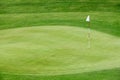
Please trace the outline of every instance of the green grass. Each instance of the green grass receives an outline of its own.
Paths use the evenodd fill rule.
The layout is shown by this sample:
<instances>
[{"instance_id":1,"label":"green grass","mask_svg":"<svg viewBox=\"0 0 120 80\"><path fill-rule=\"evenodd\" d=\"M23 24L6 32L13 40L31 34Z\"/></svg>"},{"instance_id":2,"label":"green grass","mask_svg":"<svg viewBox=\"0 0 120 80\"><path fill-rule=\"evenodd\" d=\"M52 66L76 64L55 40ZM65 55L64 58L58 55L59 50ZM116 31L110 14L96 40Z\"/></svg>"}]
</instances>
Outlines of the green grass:
<instances>
[{"instance_id":1,"label":"green grass","mask_svg":"<svg viewBox=\"0 0 120 80\"><path fill-rule=\"evenodd\" d=\"M0 13L38 13L43 12L41 13L46 12L76 12L83 11L81 12L96 11L100 11L105 12L103 11L114 12L112 11L117 12L119 12L120 10L119 11L120 5L120 1L118 0L99 0L101 1L95 0L90 1L92 0L48 0L50 1L46 0L33 0L35 1L31 0L13 0L15 1L9 0L3 0L1 1L0 2L1 2L0 9Z\"/></svg>"},{"instance_id":2,"label":"green grass","mask_svg":"<svg viewBox=\"0 0 120 80\"><path fill-rule=\"evenodd\" d=\"M19 28L15 29L1 30L0 35L2 35L0 38L1 38L0 43L0 49L1 47L0 54L0 68L1 74L8 75L20 75L43 76L54 76L59 77L59 75L66 75L77 74L75 75L85 72L90 72L103 70L117 68L120 66L119 62L120 62L119 58L120 54L114 51L119 52L120 45L119 38L106 34L92 30L92 45L90 49L88 48L87 29L76 27L56 26L40 26L42 27L37 26L39 27L35 27ZM113 46L111 47L108 46Z\"/></svg>"},{"instance_id":3,"label":"green grass","mask_svg":"<svg viewBox=\"0 0 120 80\"><path fill-rule=\"evenodd\" d=\"M119 51L120 47L120 26L119 28L120 22L120 0L99 0L101 1L95 0L56 0L17 0L1 0L0 3L0 61L0 80L120 80L120 59L119 61L120 53ZM90 50L86 50L87 46L87 24L85 21L87 15L91 16L92 41L92 47ZM46 31L43 26L49 26ZM55 50L61 47L61 50ZM59 66L58 68L54 68L55 66ZM50 27L52 26L58 26L56 27ZM41 56L45 56L42 59ZM75 66L69 66L73 64ZM56 28L59 29L60 30L56 30ZM43 52L47 54L42 54ZM42 53L40 54L38 56L38 53ZM72 27L65 27L70 26ZM50 70L50 72L47 71Z\"/></svg>"},{"instance_id":4,"label":"green grass","mask_svg":"<svg viewBox=\"0 0 120 80\"><path fill-rule=\"evenodd\" d=\"M1 30L0 35L1 33L0 48L1 48L0 52L1 52L0 57L1 71L16 74L16 73L29 74L34 74L47 75L67 74L74 73L87 72L96 70L107 69L116 67L120 66L120 64L117 63L120 62L119 57L119 53L113 53L116 52L114 51L119 52L119 40L118 38L94 31L92 31L93 33L92 38L92 46L89 50L88 48L87 33L87 29L85 29L74 27L56 26L52 27L48 26L49 27L44 26L42 27L20 28L20 29ZM113 38L112 40L110 39ZM108 47L111 46L113 47ZM112 51L110 50L113 49Z\"/></svg>"},{"instance_id":5,"label":"green grass","mask_svg":"<svg viewBox=\"0 0 120 80\"><path fill-rule=\"evenodd\" d=\"M104 70L100 71L95 72L97 71L94 72L78 74L65 75L51 76L43 76L35 75L37 76L33 75L9 75L11 74L7 75L9 74L5 75L5 73L3 76L3 73L0 77L1 77L1 80L95 80L93 79L100 80L119 80L120 79L119 75L120 71L120 69L112 69L108 70Z\"/></svg>"},{"instance_id":6,"label":"green grass","mask_svg":"<svg viewBox=\"0 0 120 80\"><path fill-rule=\"evenodd\" d=\"M66 12L68 13L64 12L59 13L55 12L57 13L38 13L40 14L36 13L28 14L29 13L23 14L1 14L0 17L1 19L0 24L0 26L1 24L0 29L6 29L20 27L28 27L32 26L47 25L65 25L74 26L83 27L87 28L87 25L85 21L87 15L90 14L91 16L91 28L96 30L111 34L111 35L120 36L120 26L119 28L120 22L119 24L120 20L120 13L110 12Z\"/></svg>"}]
</instances>

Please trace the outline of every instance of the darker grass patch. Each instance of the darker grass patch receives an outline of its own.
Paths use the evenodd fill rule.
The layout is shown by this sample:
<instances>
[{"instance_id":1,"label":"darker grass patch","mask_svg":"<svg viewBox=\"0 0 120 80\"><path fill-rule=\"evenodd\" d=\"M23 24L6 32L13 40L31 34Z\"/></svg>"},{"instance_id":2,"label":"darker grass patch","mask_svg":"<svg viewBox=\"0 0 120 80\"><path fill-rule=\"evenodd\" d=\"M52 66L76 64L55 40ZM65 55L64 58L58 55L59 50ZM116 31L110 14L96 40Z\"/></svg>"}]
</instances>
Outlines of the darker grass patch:
<instances>
[{"instance_id":1,"label":"darker grass patch","mask_svg":"<svg viewBox=\"0 0 120 80\"><path fill-rule=\"evenodd\" d=\"M36 2L32 1L34 2L26 2L10 3L0 3L0 12L1 14L5 13L3 14L14 13L41 13L45 12L43 13L48 12L85 12L92 11L96 11L105 12L103 11L112 12L119 12L120 10L117 8L120 8L119 3L120 2L116 3L118 2L113 2L97 1L82 1L84 2L80 1L82 2L76 1L78 2L74 1L64 1L60 2L58 1L40 2Z\"/></svg>"},{"instance_id":2,"label":"darker grass patch","mask_svg":"<svg viewBox=\"0 0 120 80\"><path fill-rule=\"evenodd\" d=\"M2 77L1 80L120 80L120 75L119 77L120 73L120 68L116 68L116 69L105 70L92 72L82 73L78 74L74 74L62 75L50 76L46 76L32 75L12 75L8 74L10 75L6 74L2 74L3 79Z\"/></svg>"},{"instance_id":3,"label":"darker grass patch","mask_svg":"<svg viewBox=\"0 0 120 80\"><path fill-rule=\"evenodd\" d=\"M0 72L0 80L3 80L3 76Z\"/></svg>"}]
</instances>

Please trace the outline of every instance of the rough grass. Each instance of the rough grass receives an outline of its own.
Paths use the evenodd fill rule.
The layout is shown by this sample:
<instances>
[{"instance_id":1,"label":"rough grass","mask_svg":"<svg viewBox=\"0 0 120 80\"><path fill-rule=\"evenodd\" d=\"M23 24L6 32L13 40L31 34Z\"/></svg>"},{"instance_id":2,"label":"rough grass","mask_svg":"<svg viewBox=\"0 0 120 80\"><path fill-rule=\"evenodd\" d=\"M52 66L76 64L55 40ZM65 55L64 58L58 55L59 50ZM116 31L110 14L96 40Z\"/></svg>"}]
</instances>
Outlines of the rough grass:
<instances>
[{"instance_id":1,"label":"rough grass","mask_svg":"<svg viewBox=\"0 0 120 80\"><path fill-rule=\"evenodd\" d=\"M35 75L37 76L33 75L12 75L8 74L10 75L6 74L8 75L4 74L0 75L0 79L3 80L95 80L93 79L100 80L119 80L120 79L119 75L120 71L120 69L117 68L117 69L104 70L95 72L84 73L80 74L82 73L78 74L65 75L51 76L43 76Z\"/></svg>"},{"instance_id":2,"label":"rough grass","mask_svg":"<svg viewBox=\"0 0 120 80\"><path fill-rule=\"evenodd\" d=\"M77 12L81 11L83 12L94 11L98 11L105 12L103 11L107 12L105 11L110 12L119 12L120 10L119 11L120 5L120 1L118 0L99 0L101 1L95 0L90 1L92 0L48 0L50 1L46 0L33 0L35 1L31 0L13 0L15 1L11 0L1 0L0 3L0 13L7 13L5 14L10 13L39 13L43 12L41 13L46 12Z\"/></svg>"},{"instance_id":3,"label":"rough grass","mask_svg":"<svg viewBox=\"0 0 120 80\"><path fill-rule=\"evenodd\" d=\"M120 26L119 28L120 22L119 24L120 20L120 13L110 12L71 12L65 13L67 12L63 12L59 13L58 12L54 13L41 13L37 14L39 13L30 14L26 13L27 14L1 14L0 17L1 21L0 22L0 29L5 29L21 27L37 26L42 25L67 25L72 26L83 27L87 28L87 25L85 21L87 15L90 14L91 16L91 28L96 30L100 31L116 36L120 36Z\"/></svg>"}]
</instances>

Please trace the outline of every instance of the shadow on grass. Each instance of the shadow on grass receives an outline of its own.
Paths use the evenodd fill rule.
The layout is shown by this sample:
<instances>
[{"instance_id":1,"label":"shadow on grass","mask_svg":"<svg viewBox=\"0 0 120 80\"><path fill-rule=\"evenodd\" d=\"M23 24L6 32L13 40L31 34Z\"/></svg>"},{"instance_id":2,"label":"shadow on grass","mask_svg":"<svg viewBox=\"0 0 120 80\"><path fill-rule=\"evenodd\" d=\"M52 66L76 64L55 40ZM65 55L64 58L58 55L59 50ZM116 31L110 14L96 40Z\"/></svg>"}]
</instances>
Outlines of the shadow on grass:
<instances>
[{"instance_id":1,"label":"shadow on grass","mask_svg":"<svg viewBox=\"0 0 120 80\"><path fill-rule=\"evenodd\" d=\"M3 80L3 77L1 76L3 76L0 72L0 80Z\"/></svg>"},{"instance_id":2,"label":"shadow on grass","mask_svg":"<svg viewBox=\"0 0 120 80\"><path fill-rule=\"evenodd\" d=\"M5 74L1 74L0 72L0 80L120 80L120 68L116 68L118 69L105 70L99 71L90 72L75 74L62 75L48 76L33 75L19 75Z\"/></svg>"}]
</instances>

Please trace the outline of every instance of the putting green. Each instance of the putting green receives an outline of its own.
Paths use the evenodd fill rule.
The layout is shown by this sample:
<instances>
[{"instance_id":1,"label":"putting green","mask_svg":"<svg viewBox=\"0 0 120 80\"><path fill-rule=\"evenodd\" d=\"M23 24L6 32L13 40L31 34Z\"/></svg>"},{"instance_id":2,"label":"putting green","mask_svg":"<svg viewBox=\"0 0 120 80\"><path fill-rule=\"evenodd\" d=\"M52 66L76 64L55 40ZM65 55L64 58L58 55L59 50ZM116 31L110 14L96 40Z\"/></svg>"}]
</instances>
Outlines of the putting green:
<instances>
[{"instance_id":1,"label":"putting green","mask_svg":"<svg viewBox=\"0 0 120 80\"><path fill-rule=\"evenodd\" d=\"M88 39L87 34L88 36L88 30L83 28L76 27L62 26L41 26L39 27L29 27L13 29L3 30L0 31L0 70L2 73L13 74L29 74L50 75L71 74L77 73L93 71L108 69L119 67L120 67L120 55L119 51L120 47L120 39L117 37L111 36L111 35L91 30L91 48L88 48Z\"/></svg>"}]
</instances>

